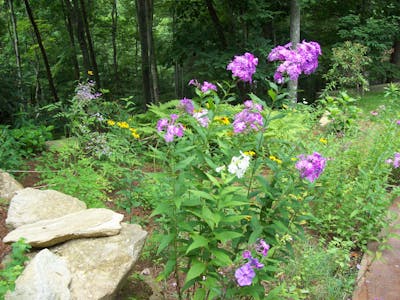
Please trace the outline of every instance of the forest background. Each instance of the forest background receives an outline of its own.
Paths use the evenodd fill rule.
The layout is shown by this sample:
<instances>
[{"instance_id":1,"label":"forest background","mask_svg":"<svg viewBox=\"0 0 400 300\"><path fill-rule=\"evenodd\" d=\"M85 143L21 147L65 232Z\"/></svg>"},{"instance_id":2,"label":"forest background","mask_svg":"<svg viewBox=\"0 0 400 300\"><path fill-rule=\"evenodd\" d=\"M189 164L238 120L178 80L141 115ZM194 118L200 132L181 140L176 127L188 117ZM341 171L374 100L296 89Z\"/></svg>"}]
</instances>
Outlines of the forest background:
<instances>
[{"instance_id":1,"label":"forest background","mask_svg":"<svg viewBox=\"0 0 400 300\"><path fill-rule=\"evenodd\" d=\"M158 0L92 0L22 1L6 0L1 3L0 18L0 108L0 123L19 126L22 120L35 119L40 123L46 120L46 113L37 109L52 103L66 103L73 95L74 89L79 81L93 80L103 93L107 101L128 104L133 109L145 110L148 104L190 96L193 92L188 83L191 78L210 81L229 79L225 64L236 55L249 51L260 58L257 73L252 86L237 85L237 90L243 97L250 91L263 94L265 87L257 83L274 72L275 65L267 61L266 57L273 47L290 42L290 6L297 3L301 12L300 40L317 41L321 45L323 54L317 72L299 81L299 99L304 98L310 103L314 101L318 92L325 87L327 80L324 76L332 66L332 49L340 46L349 40L367 47L365 55L371 60L363 69L363 74L370 84L380 84L400 78L400 3L396 1L365 0L351 1L330 0L276 1L252 0L182 0L178 1Z\"/></svg>"}]
</instances>

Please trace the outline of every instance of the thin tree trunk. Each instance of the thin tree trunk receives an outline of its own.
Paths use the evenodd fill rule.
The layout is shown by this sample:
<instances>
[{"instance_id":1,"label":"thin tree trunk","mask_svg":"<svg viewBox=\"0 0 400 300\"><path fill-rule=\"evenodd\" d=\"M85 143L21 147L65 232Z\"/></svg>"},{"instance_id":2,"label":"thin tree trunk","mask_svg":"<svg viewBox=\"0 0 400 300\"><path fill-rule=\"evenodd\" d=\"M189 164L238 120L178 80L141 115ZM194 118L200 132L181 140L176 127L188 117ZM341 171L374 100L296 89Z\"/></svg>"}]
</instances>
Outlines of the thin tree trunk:
<instances>
[{"instance_id":1,"label":"thin tree trunk","mask_svg":"<svg viewBox=\"0 0 400 300\"><path fill-rule=\"evenodd\" d=\"M146 0L136 0L136 7L138 24L140 40L141 48L141 59L142 77L143 91L144 101L143 105L145 110L148 103L152 102L152 92L151 83L150 70L148 44L147 28L146 7Z\"/></svg>"},{"instance_id":2,"label":"thin tree trunk","mask_svg":"<svg viewBox=\"0 0 400 300\"><path fill-rule=\"evenodd\" d=\"M10 9L10 14L12 26L13 36L13 43L16 60L17 72L18 81L17 82L18 94L21 99L23 95L22 90L22 76L21 59L19 51L19 41L17 29L17 22L14 10L13 1L14 0L8 0L8 4Z\"/></svg>"},{"instance_id":3,"label":"thin tree trunk","mask_svg":"<svg viewBox=\"0 0 400 300\"><path fill-rule=\"evenodd\" d=\"M149 62L151 75L152 101L156 103L159 102L159 93L158 74L156 58L155 51L153 33L153 0L146 0L146 11L147 27L146 25L147 31L147 38L149 55Z\"/></svg>"},{"instance_id":4,"label":"thin tree trunk","mask_svg":"<svg viewBox=\"0 0 400 300\"><path fill-rule=\"evenodd\" d=\"M72 19L74 23L76 32L76 36L78 40L78 42L82 55L82 61L86 74L88 70L92 70L92 68L89 56L88 48L86 40L85 33L82 22L82 18L79 4L78 0L73 0ZM68 1L70 0L66 0L66 2Z\"/></svg>"},{"instance_id":5,"label":"thin tree trunk","mask_svg":"<svg viewBox=\"0 0 400 300\"><path fill-rule=\"evenodd\" d=\"M214 8L212 0L205 0L206 5L212 21L213 23L219 38L221 45L222 49L226 49L227 48L227 44L223 28L216 12L215 8Z\"/></svg>"},{"instance_id":6,"label":"thin tree trunk","mask_svg":"<svg viewBox=\"0 0 400 300\"><path fill-rule=\"evenodd\" d=\"M300 4L298 0L291 0L290 13L290 38L292 45L292 49L296 49L297 45L300 41ZM291 101L295 103L297 102L297 98L298 80L290 80L288 85L289 89L289 96Z\"/></svg>"},{"instance_id":7,"label":"thin tree trunk","mask_svg":"<svg viewBox=\"0 0 400 300\"><path fill-rule=\"evenodd\" d=\"M53 96L55 102L59 101L56 89L54 84L52 75L50 67L45 49L42 42L41 36L33 15L29 2L29 0L24 0L25 5L27 13L33 28L37 41L38 45L40 49L45 67L50 89Z\"/></svg>"},{"instance_id":8,"label":"thin tree trunk","mask_svg":"<svg viewBox=\"0 0 400 300\"><path fill-rule=\"evenodd\" d=\"M66 27L69 35L71 46L71 52L72 50L71 58L74 68L74 76L75 80L79 80L80 78L79 64L78 62L76 50L76 46L75 42L74 33L71 16L72 14L72 8L71 4L69 0L61 0L61 4L63 9L63 11L65 18ZM65 2L65 7L64 5Z\"/></svg>"},{"instance_id":9,"label":"thin tree trunk","mask_svg":"<svg viewBox=\"0 0 400 300\"><path fill-rule=\"evenodd\" d=\"M81 7L82 11L82 16L84 28L89 48L89 53L91 60L92 65L97 88L101 86L99 73L97 64L96 59L93 42L90 31L87 16L85 5L85 0L80 0Z\"/></svg>"},{"instance_id":10,"label":"thin tree trunk","mask_svg":"<svg viewBox=\"0 0 400 300\"><path fill-rule=\"evenodd\" d=\"M117 51L117 46L116 42L117 34L117 25L118 17L117 4L117 0L113 0L112 10L111 14L112 20L112 38L113 56L113 60L114 78L115 84L118 85L119 81L118 70Z\"/></svg>"}]
</instances>

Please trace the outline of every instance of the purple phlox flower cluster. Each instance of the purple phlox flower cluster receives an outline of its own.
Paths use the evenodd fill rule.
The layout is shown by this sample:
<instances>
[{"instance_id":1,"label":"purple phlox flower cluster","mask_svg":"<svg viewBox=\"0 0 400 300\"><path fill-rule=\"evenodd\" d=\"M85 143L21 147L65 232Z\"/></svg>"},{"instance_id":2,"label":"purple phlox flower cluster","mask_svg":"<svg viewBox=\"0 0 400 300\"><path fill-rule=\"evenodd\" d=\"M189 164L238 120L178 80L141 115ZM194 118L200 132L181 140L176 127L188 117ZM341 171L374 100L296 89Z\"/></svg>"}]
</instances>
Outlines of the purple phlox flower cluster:
<instances>
[{"instance_id":1,"label":"purple phlox flower cluster","mask_svg":"<svg viewBox=\"0 0 400 300\"><path fill-rule=\"evenodd\" d=\"M326 164L326 159L319 154L318 152L315 152L311 155L306 156L302 154L299 156L299 160L296 164L296 168L300 171L300 177L305 178L311 182L313 182L320 176L324 169Z\"/></svg>"},{"instance_id":2,"label":"purple phlox flower cluster","mask_svg":"<svg viewBox=\"0 0 400 300\"><path fill-rule=\"evenodd\" d=\"M160 132L164 131L166 132L164 136L165 141L167 142L171 142L173 141L175 136L178 137L182 137L184 133L184 128L182 124L178 122L176 125L176 120L177 120L179 116L175 114L171 114L169 119L165 118L161 119L157 122L157 130Z\"/></svg>"},{"instance_id":3,"label":"purple phlox flower cluster","mask_svg":"<svg viewBox=\"0 0 400 300\"><path fill-rule=\"evenodd\" d=\"M242 252L242 257L248 261L235 271L235 277L239 286L248 286L252 284L252 281L256 274L255 273L254 269L260 269L264 267L264 264L260 263L258 259L253 257L249 249ZM263 254L261 255L266 256L270 247L265 241L261 239L256 246L257 252Z\"/></svg>"},{"instance_id":4,"label":"purple phlox flower cluster","mask_svg":"<svg viewBox=\"0 0 400 300\"><path fill-rule=\"evenodd\" d=\"M396 152L394 155L393 159L391 158L387 159L385 163L392 164L394 168L398 168L400 165L400 153Z\"/></svg>"},{"instance_id":5,"label":"purple phlox flower cluster","mask_svg":"<svg viewBox=\"0 0 400 300\"><path fill-rule=\"evenodd\" d=\"M196 112L193 113L193 117L197 120L202 127L208 127L209 123L210 123L210 119L208 117L208 110L206 109L201 109L200 111Z\"/></svg>"},{"instance_id":6,"label":"purple phlox flower cluster","mask_svg":"<svg viewBox=\"0 0 400 300\"><path fill-rule=\"evenodd\" d=\"M322 54L320 46L317 42L308 42L304 41L297 44L296 49L291 49L291 42L283 46L278 46L271 50L270 54L268 56L268 61L281 61L281 63L278 67L274 75L274 80L280 84L284 82L284 74L287 74L291 80L297 80L301 73L308 75L312 73L317 69L318 65L318 56Z\"/></svg>"},{"instance_id":7,"label":"purple phlox flower cluster","mask_svg":"<svg viewBox=\"0 0 400 300\"><path fill-rule=\"evenodd\" d=\"M76 93L76 98L83 101L91 100L99 98L102 94L98 92L94 92L95 83L93 81L89 81L86 83L79 83L75 91Z\"/></svg>"},{"instance_id":8,"label":"purple phlox flower cluster","mask_svg":"<svg viewBox=\"0 0 400 300\"><path fill-rule=\"evenodd\" d=\"M185 110L188 114L193 115L194 111L194 105L192 100L187 98L184 98L180 100L180 102L179 106Z\"/></svg>"},{"instance_id":9,"label":"purple phlox flower cluster","mask_svg":"<svg viewBox=\"0 0 400 300\"><path fill-rule=\"evenodd\" d=\"M227 69L228 70L232 71L232 76L237 77L242 81L252 83L252 77L253 75L256 71L256 67L258 64L258 58L256 58L253 54L246 52L246 53L240 56L235 56L233 60L228 64Z\"/></svg>"},{"instance_id":10,"label":"purple phlox flower cluster","mask_svg":"<svg viewBox=\"0 0 400 300\"><path fill-rule=\"evenodd\" d=\"M270 248L270 245L266 243L263 239L260 239L258 242L257 246L256 244L256 249L258 253L262 254L264 257L267 256L268 252Z\"/></svg>"},{"instance_id":11,"label":"purple phlox flower cluster","mask_svg":"<svg viewBox=\"0 0 400 300\"><path fill-rule=\"evenodd\" d=\"M217 86L209 82L205 81L201 84L196 80L198 79L192 79L189 81L189 85L193 85L197 87L199 89L204 93L205 93L211 90L217 91Z\"/></svg>"},{"instance_id":12,"label":"purple phlox flower cluster","mask_svg":"<svg viewBox=\"0 0 400 300\"><path fill-rule=\"evenodd\" d=\"M240 133L252 131L252 130L257 131L264 126L263 118L260 112L264 109L260 104L254 103L250 100L244 101L245 108L240 112L234 116L233 129L234 133Z\"/></svg>"}]
</instances>

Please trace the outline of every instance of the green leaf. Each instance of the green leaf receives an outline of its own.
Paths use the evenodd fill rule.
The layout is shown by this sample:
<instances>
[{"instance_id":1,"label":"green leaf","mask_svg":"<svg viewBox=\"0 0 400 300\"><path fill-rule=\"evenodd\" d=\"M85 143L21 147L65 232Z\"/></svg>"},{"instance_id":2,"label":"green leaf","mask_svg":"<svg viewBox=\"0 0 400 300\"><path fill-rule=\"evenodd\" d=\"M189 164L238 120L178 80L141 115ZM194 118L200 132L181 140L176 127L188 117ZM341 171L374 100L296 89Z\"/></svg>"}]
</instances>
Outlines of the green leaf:
<instances>
[{"instance_id":1,"label":"green leaf","mask_svg":"<svg viewBox=\"0 0 400 300\"><path fill-rule=\"evenodd\" d=\"M173 171L183 170L197 157L195 156L189 156L189 157L181 161L175 165L173 169L175 170Z\"/></svg>"},{"instance_id":2,"label":"green leaf","mask_svg":"<svg viewBox=\"0 0 400 300\"><path fill-rule=\"evenodd\" d=\"M175 235L174 233L170 233L170 234L163 236L163 237L160 242L160 244L157 251L157 255L161 253L172 241L174 239Z\"/></svg>"},{"instance_id":3,"label":"green leaf","mask_svg":"<svg viewBox=\"0 0 400 300\"><path fill-rule=\"evenodd\" d=\"M208 239L200 235L194 234L190 237L192 237L193 241L187 249L186 254L187 254L191 251L198 248L207 248L209 243Z\"/></svg>"},{"instance_id":4,"label":"green leaf","mask_svg":"<svg viewBox=\"0 0 400 300\"><path fill-rule=\"evenodd\" d=\"M214 196L206 192L197 190L190 190L190 191L192 194L201 198L207 199L212 201L216 201L215 200Z\"/></svg>"},{"instance_id":5,"label":"green leaf","mask_svg":"<svg viewBox=\"0 0 400 300\"><path fill-rule=\"evenodd\" d=\"M193 300L202 300L206 299L206 290L203 288L198 288L196 291L194 297L193 295Z\"/></svg>"},{"instance_id":6,"label":"green leaf","mask_svg":"<svg viewBox=\"0 0 400 300\"><path fill-rule=\"evenodd\" d=\"M185 282L186 283L195 278L201 275L206 269L206 265L202 262L198 261L194 261L191 267L188 272L186 277Z\"/></svg>"},{"instance_id":7,"label":"green leaf","mask_svg":"<svg viewBox=\"0 0 400 300\"><path fill-rule=\"evenodd\" d=\"M216 239L221 241L223 243L230 241L236 238L242 237L243 235L243 234L238 232L232 231L223 231L221 232L214 232L214 235Z\"/></svg>"},{"instance_id":8,"label":"green leaf","mask_svg":"<svg viewBox=\"0 0 400 300\"><path fill-rule=\"evenodd\" d=\"M232 264L233 263L229 256L226 253L219 249L214 249L210 251L212 252L212 253L215 257L212 261L213 264L217 266L228 266Z\"/></svg>"},{"instance_id":9,"label":"green leaf","mask_svg":"<svg viewBox=\"0 0 400 300\"><path fill-rule=\"evenodd\" d=\"M354 210L350 215L350 219L351 219L355 216L360 212L358 209Z\"/></svg>"},{"instance_id":10,"label":"green leaf","mask_svg":"<svg viewBox=\"0 0 400 300\"><path fill-rule=\"evenodd\" d=\"M219 188L221 187L220 183L218 181L215 177L208 173L205 173L206 175L213 184Z\"/></svg>"}]
</instances>

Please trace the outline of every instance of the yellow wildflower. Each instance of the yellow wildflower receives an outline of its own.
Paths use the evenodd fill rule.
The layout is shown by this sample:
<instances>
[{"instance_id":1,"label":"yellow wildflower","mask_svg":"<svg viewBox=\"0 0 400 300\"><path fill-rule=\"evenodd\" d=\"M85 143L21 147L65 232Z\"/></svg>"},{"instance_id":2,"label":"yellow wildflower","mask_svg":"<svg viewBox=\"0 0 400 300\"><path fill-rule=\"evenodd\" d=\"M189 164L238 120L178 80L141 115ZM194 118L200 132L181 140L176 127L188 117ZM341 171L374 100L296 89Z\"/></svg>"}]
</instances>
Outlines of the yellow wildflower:
<instances>
[{"instance_id":1,"label":"yellow wildflower","mask_svg":"<svg viewBox=\"0 0 400 300\"><path fill-rule=\"evenodd\" d=\"M116 123L118 127L123 128L129 128L129 124L127 122L123 121L124 122L118 122Z\"/></svg>"},{"instance_id":2,"label":"yellow wildflower","mask_svg":"<svg viewBox=\"0 0 400 300\"><path fill-rule=\"evenodd\" d=\"M279 164L283 163L282 162L282 160L281 160L276 157L272 155L271 156L270 154L269 159L278 163Z\"/></svg>"},{"instance_id":3,"label":"yellow wildflower","mask_svg":"<svg viewBox=\"0 0 400 300\"><path fill-rule=\"evenodd\" d=\"M228 125L230 124L230 121L228 117L215 117L214 120L215 120L221 123L221 124Z\"/></svg>"},{"instance_id":4,"label":"yellow wildflower","mask_svg":"<svg viewBox=\"0 0 400 300\"><path fill-rule=\"evenodd\" d=\"M88 75L93 76L94 74L94 72L92 70L88 70L87 73Z\"/></svg>"},{"instance_id":5,"label":"yellow wildflower","mask_svg":"<svg viewBox=\"0 0 400 300\"><path fill-rule=\"evenodd\" d=\"M297 158L293 157L292 156L291 161L297 161Z\"/></svg>"},{"instance_id":6,"label":"yellow wildflower","mask_svg":"<svg viewBox=\"0 0 400 300\"><path fill-rule=\"evenodd\" d=\"M107 123L109 126L114 126L115 125L115 121L111 120L108 120Z\"/></svg>"},{"instance_id":7,"label":"yellow wildflower","mask_svg":"<svg viewBox=\"0 0 400 300\"><path fill-rule=\"evenodd\" d=\"M132 128L129 128L129 130L130 130L132 135L134 138L139 139L140 137L141 136L137 133L136 129Z\"/></svg>"},{"instance_id":8,"label":"yellow wildflower","mask_svg":"<svg viewBox=\"0 0 400 300\"><path fill-rule=\"evenodd\" d=\"M248 156L252 156L251 157L255 155L256 153L254 151L250 150L251 151L246 151L242 153L246 155Z\"/></svg>"},{"instance_id":9,"label":"yellow wildflower","mask_svg":"<svg viewBox=\"0 0 400 300\"><path fill-rule=\"evenodd\" d=\"M329 143L328 142L327 139L326 139L322 137L318 140L322 143L325 144Z\"/></svg>"}]
</instances>

